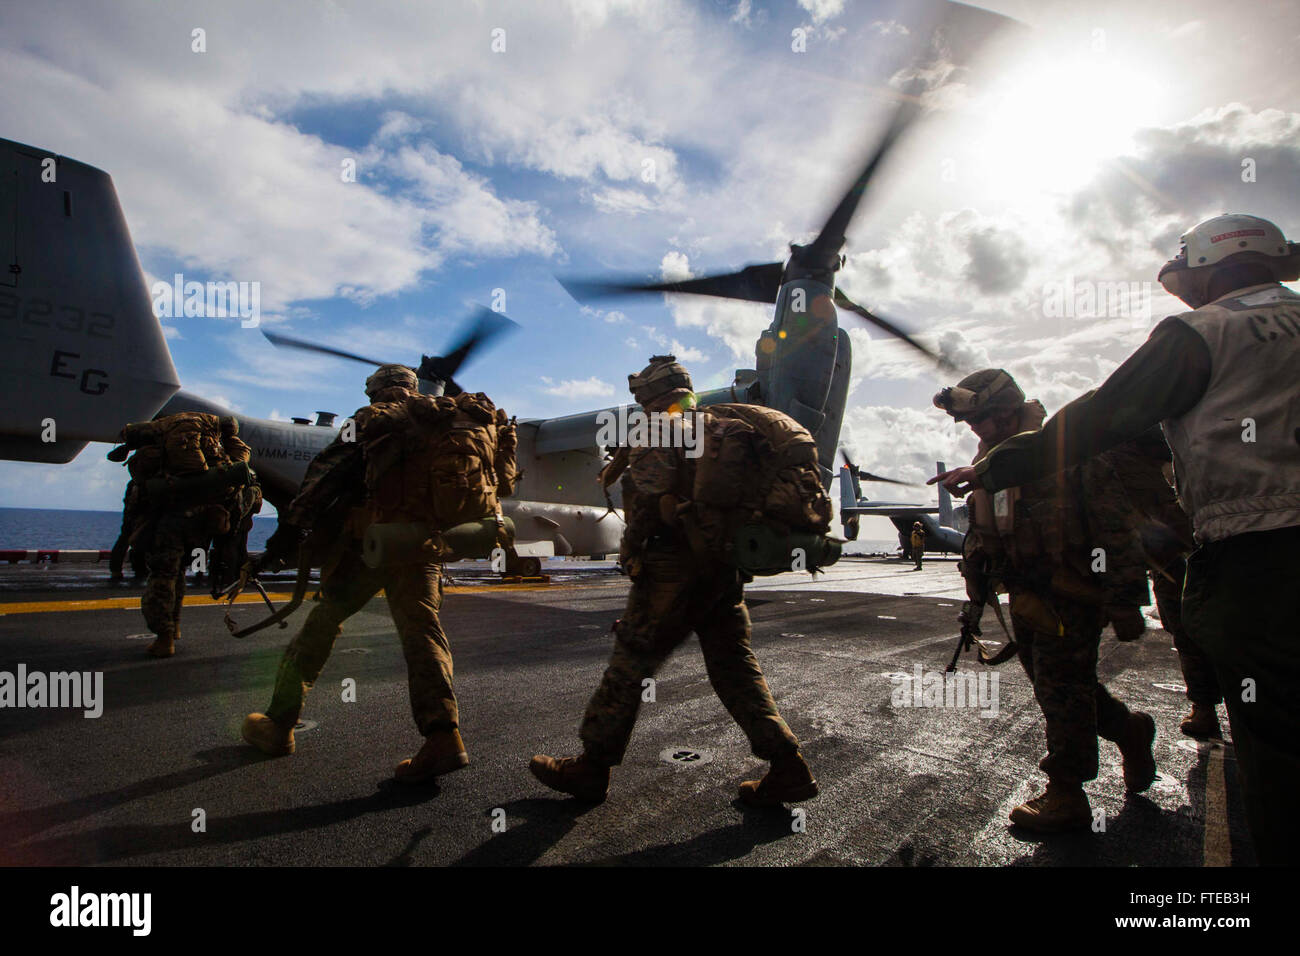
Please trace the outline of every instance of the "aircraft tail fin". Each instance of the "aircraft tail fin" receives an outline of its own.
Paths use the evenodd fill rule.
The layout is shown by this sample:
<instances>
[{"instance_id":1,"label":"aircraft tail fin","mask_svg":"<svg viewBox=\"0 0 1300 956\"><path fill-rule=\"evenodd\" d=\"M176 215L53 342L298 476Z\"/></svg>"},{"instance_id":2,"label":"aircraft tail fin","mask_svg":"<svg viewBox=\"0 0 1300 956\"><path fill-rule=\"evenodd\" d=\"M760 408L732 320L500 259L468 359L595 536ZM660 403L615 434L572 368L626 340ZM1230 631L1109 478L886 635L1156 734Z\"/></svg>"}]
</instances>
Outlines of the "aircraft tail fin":
<instances>
[{"instance_id":1,"label":"aircraft tail fin","mask_svg":"<svg viewBox=\"0 0 1300 956\"><path fill-rule=\"evenodd\" d=\"M840 506L841 510L852 508L858 504L860 493L860 487L858 477L848 465L842 465L840 471Z\"/></svg>"},{"instance_id":2,"label":"aircraft tail fin","mask_svg":"<svg viewBox=\"0 0 1300 956\"><path fill-rule=\"evenodd\" d=\"M150 419L180 385L113 184L107 173L50 151L0 138L0 306L25 315L23 326L10 322L0 336L0 379L7 385L0 399L0 435L11 442L0 447L0 457L31 458L31 443L45 440L43 419L57 421L57 441L35 461L70 461L88 441L112 442L124 424Z\"/></svg>"},{"instance_id":3,"label":"aircraft tail fin","mask_svg":"<svg viewBox=\"0 0 1300 956\"><path fill-rule=\"evenodd\" d=\"M953 506L951 496L943 485L939 483L938 488L939 514L938 518L940 526L949 527L954 527L953 518ZM939 460L936 464L936 475L946 471L946 464Z\"/></svg>"}]
</instances>

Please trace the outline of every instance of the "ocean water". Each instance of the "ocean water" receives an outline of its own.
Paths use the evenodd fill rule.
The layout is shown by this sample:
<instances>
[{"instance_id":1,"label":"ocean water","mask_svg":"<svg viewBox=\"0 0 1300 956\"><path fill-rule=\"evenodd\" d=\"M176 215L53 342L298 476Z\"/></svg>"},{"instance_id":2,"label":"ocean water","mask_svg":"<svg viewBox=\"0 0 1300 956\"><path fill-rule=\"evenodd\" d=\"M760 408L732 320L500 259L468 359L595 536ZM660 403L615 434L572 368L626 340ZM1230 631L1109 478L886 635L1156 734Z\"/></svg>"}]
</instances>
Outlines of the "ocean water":
<instances>
[{"instance_id":1,"label":"ocean water","mask_svg":"<svg viewBox=\"0 0 1300 956\"><path fill-rule=\"evenodd\" d=\"M91 549L111 549L120 531L121 512L78 510L0 508L0 550ZM260 551L276 526L277 518L257 516L249 536L248 547L250 551ZM898 550L897 540L879 540L865 539L845 545L844 554L894 552Z\"/></svg>"},{"instance_id":2,"label":"ocean water","mask_svg":"<svg viewBox=\"0 0 1300 956\"><path fill-rule=\"evenodd\" d=\"M121 512L51 509L0 508L0 550L21 549L111 549L120 533ZM276 526L276 517L255 517L248 544L249 550L260 551Z\"/></svg>"}]
</instances>

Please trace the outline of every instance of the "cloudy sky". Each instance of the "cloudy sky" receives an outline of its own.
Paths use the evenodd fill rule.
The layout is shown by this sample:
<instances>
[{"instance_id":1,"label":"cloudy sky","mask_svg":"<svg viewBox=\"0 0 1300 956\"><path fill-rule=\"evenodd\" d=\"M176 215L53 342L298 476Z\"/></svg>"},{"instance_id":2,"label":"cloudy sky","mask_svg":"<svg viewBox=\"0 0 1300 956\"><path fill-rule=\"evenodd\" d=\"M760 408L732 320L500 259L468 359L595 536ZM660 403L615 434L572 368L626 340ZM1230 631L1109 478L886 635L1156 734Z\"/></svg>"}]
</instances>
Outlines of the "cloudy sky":
<instances>
[{"instance_id":1,"label":"cloudy sky","mask_svg":"<svg viewBox=\"0 0 1300 956\"><path fill-rule=\"evenodd\" d=\"M734 369L749 366L770 306L658 296L591 311L570 300L552 276L612 271L650 276L723 271L782 257L788 242L809 240L872 143L928 34L922 5L861 0L590 0L457 3L50 3L0 9L0 134L111 172L147 276L260 282L264 326L398 362L441 351L471 307L501 289L520 330L459 377L522 418L566 414L624 400L625 375L667 348L687 362L700 389L729 383ZM850 229L841 286L945 351L964 371L1003 365L1051 409L1102 380L1162 316L1181 310L1153 281L1186 226L1225 210L1257 213L1300 235L1300 7L1290 2L1015 2L988 6L1023 23L970 60L958 35L930 61L928 112L890 159ZM183 386L247 415L280 418L359 406L365 369L352 363L278 350L236 320L181 318L164 323ZM863 467L915 481L933 473L933 461L968 462L975 442L930 405L938 373L842 316L855 344L855 371L842 441ZM126 475L93 444L70 466L0 463L0 503L22 507L117 507ZM1127 300L1113 298L1115 283L1138 283ZM192 50L194 29L204 30L206 52ZM339 175L350 159L357 181Z\"/></svg>"}]
</instances>

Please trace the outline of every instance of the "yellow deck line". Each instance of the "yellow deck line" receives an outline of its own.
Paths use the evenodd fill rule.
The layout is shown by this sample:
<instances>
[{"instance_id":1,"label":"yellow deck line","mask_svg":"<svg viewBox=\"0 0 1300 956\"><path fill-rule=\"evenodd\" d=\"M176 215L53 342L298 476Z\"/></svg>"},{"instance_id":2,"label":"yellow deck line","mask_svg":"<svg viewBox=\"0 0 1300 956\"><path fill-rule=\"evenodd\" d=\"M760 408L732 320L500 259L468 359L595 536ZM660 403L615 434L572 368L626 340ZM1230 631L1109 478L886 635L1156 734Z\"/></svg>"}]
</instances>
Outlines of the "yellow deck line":
<instances>
[{"instance_id":1,"label":"yellow deck line","mask_svg":"<svg viewBox=\"0 0 1300 956\"><path fill-rule=\"evenodd\" d=\"M141 599L137 596L77 600L73 599L31 602L0 602L0 616L19 614L111 609L139 609ZM486 593L506 591L539 591L562 587L566 591L606 586L601 584L584 585L580 584L553 585L548 583L525 584L514 583L510 584L460 585L446 588L444 593ZM208 595L191 595L184 598L184 606L225 607L225 600L213 601ZM262 604L260 594L246 592L236 600L236 604ZM273 602L288 601L293 595L288 592L267 592ZM382 589L375 597L383 597ZM309 593L315 593L313 587Z\"/></svg>"},{"instance_id":2,"label":"yellow deck line","mask_svg":"<svg viewBox=\"0 0 1300 956\"><path fill-rule=\"evenodd\" d=\"M1207 867L1226 867L1231 865L1232 849L1228 815L1226 788L1224 777L1225 772L1224 747L1222 743L1211 744L1206 769L1204 838L1203 843L1203 865Z\"/></svg>"}]
</instances>

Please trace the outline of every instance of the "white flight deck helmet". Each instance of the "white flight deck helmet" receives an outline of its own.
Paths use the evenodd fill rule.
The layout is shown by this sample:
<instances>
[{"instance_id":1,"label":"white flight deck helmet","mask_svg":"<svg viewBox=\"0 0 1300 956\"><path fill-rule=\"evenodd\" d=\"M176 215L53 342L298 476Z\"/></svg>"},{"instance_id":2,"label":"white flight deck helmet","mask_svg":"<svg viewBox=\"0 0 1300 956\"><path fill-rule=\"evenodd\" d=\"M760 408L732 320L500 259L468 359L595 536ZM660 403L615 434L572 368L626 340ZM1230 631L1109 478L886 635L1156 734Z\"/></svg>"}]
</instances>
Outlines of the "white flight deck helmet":
<instances>
[{"instance_id":1,"label":"white flight deck helmet","mask_svg":"<svg viewBox=\"0 0 1300 956\"><path fill-rule=\"evenodd\" d=\"M1179 254L1163 266L1158 275L1161 286L1194 308L1208 303L1209 278L1221 267L1252 262L1269 266L1277 281L1288 281L1300 278L1300 244L1287 241L1278 227L1268 220L1246 214L1225 214L1201 222L1182 236Z\"/></svg>"}]
</instances>

